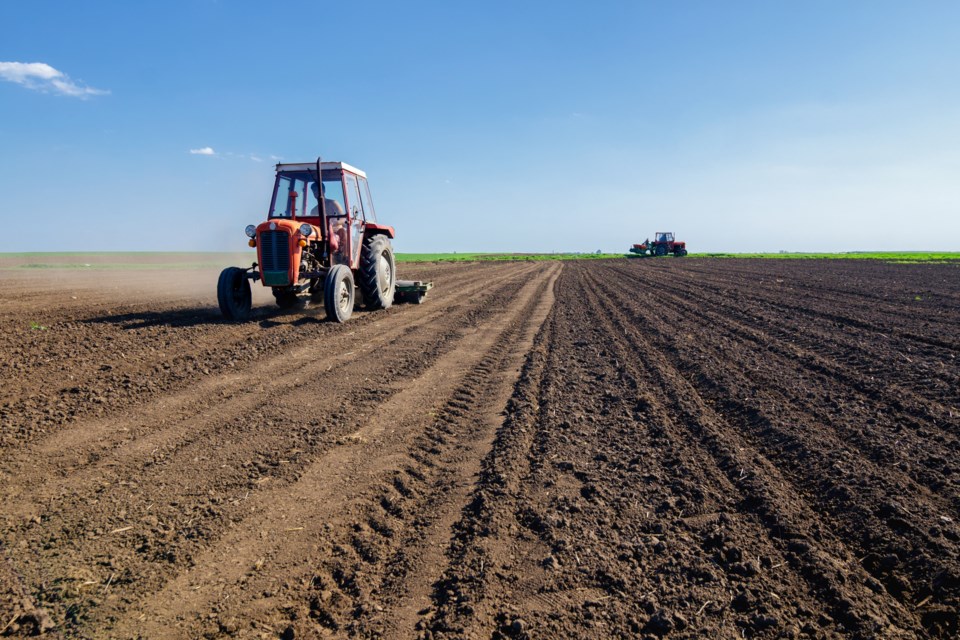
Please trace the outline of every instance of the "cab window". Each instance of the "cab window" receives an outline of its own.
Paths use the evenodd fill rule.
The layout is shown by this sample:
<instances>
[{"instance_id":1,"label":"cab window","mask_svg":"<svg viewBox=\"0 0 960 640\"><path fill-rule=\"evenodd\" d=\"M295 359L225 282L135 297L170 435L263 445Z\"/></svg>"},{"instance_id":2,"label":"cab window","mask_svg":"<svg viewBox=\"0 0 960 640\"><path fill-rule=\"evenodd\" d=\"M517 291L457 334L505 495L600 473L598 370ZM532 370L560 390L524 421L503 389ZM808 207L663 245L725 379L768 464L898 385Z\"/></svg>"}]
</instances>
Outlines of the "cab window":
<instances>
[{"instance_id":1,"label":"cab window","mask_svg":"<svg viewBox=\"0 0 960 640\"><path fill-rule=\"evenodd\" d=\"M376 222L376 218L372 200L368 184L365 178L360 177L359 182L360 196L365 217L368 222Z\"/></svg>"},{"instance_id":2,"label":"cab window","mask_svg":"<svg viewBox=\"0 0 960 640\"><path fill-rule=\"evenodd\" d=\"M275 188L274 196L269 216L271 218L290 218L296 215L297 202L303 195L304 182L291 176L278 176Z\"/></svg>"},{"instance_id":3,"label":"cab window","mask_svg":"<svg viewBox=\"0 0 960 640\"><path fill-rule=\"evenodd\" d=\"M316 181L316 172L304 172L300 173L279 175L276 184L268 218L297 218L320 215L318 198L315 193ZM339 172L324 172L322 183L326 201L327 216L345 215L343 187Z\"/></svg>"},{"instance_id":4,"label":"cab window","mask_svg":"<svg viewBox=\"0 0 960 640\"><path fill-rule=\"evenodd\" d=\"M345 215L346 208L344 202L344 197L342 181L339 176L335 179L328 179L325 170L323 182L323 196L327 201L325 205L327 217L332 217Z\"/></svg>"},{"instance_id":5,"label":"cab window","mask_svg":"<svg viewBox=\"0 0 960 640\"><path fill-rule=\"evenodd\" d=\"M363 219L363 214L362 207L359 195L359 190L357 177L351 174L345 174L345 182L347 186L347 194L348 204L350 209L351 217L355 219Z\"/></svg>"},{"instance_id":6,"label":"cab window","mask_svg":"<svg viewBox=\"0 0 960 640\"><path fill-rule=\"evenodd\" d=\"M322 184L322 193L325 194L326 204L326 213L328 217L333 217L341 214L343 205L342 188L341 180L337 177L329 177L325 175ZM306 205L305 210L309 216L316 217L320 215L319 201L315 194L315 181L311 181L307 193Z\"/></svg>"}]
</instances>

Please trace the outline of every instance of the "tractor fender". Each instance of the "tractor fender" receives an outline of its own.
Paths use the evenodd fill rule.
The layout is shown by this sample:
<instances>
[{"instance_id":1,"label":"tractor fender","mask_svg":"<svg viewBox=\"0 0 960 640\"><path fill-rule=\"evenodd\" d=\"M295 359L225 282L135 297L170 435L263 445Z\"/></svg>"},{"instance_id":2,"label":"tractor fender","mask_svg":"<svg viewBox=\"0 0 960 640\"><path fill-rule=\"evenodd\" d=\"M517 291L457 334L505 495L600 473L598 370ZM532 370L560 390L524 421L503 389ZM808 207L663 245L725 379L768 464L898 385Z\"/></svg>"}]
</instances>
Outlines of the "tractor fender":
<instances>
[{"instance_id":1,"label":"tractor fender","mask_svg":"<svg viewBox=\"0 0 960 640\"><path fill-rule=\"evenodd\" d=\"M387 235L387 237L391 239L395 238L395 232L394 227L371 222L368 222L365 226L365 235L371 235L382 234Z\"/></svg>"}]
</instances>

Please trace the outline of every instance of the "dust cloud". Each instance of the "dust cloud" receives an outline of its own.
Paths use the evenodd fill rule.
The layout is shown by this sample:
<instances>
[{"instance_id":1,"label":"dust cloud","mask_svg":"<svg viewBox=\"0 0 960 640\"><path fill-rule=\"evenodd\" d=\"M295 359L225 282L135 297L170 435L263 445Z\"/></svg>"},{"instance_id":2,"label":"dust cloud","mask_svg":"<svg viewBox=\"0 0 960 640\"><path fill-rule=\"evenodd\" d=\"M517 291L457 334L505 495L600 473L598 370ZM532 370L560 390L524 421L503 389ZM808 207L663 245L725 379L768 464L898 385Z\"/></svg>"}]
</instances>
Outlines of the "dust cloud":
<instances>
[{"instance_id":1,"label":"dust cloud","mask_svg":"<svg viewBox=\"0 0 960 640\"><path fill-rule=\"evenodd\" d=\"M24 295L43 298L49 296L51 302L89 299L91 295L104 302L137 303L164 300L178 300L201 307L215 308L217 304L216 293L217 280L222 269L229 266L248 266L256 259L252 253L125 253L26 255L0 257L0 281L4 293L0 298L0 309L8 306ZM253 284L254 304L268 304L273 302L270 291L264 287Z\"/></svg>"}]
</instances>

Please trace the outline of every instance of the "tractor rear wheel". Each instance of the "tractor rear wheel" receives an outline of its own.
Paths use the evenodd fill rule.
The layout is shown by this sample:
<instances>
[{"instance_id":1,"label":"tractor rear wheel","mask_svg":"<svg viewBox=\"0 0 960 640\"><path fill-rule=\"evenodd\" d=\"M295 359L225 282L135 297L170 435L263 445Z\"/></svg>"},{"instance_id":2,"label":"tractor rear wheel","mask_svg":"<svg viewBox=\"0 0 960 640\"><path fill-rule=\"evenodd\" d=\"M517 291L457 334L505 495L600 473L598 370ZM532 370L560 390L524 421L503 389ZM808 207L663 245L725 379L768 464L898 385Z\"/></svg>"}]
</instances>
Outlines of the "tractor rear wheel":
<instances>
[{"instance_id":1,"label":"tractor rear wheel","mask_svg":"<svg viewBox=\"0 0 960 640\"><path fill-rule=\"evenodd\" d=\"M345 322L351 317L354 305L354 279L351 270L343 264L334 265L327 274L324 285L324 303L328 319L341 323Z\"/></svg>"},{"instance_id":2,"label":"tractor rear wheel","mask_svg":"<svg viewBox=\"0 0 960 640\"><path fill-rule=\"evenodd\" d=\"M365 305L370 309L387 309L392 305L394 297L396 281L395 268L395 260L389 238L383 234L370 235L364 240L358 274L358 285L362 294Z\"/></svg>"},{"instance_id":3,"label":"tractor rear wheel","mask_svg":"<svg viewBox=\"0 0 960 640\"><path fill-rule=\"evenodd\" d=\"M657 245L655 248L655 255L659 257L665 256L667 253L667 249L666 245Z\"/></svg>"},{"instance_id":4,"label":"tractor rear wheel","mask_svg":"<svg viewBox=\"0 0 960 640\"><path fill-rule=\"evenodd\" d=\"M219 307L224 317L228 320L244 321L248 318L251 310L252 302L252 294L249 280L244 269L235 267L228 267L222 271L219 277L217 291Z\"/></svg>"}]
</instances>

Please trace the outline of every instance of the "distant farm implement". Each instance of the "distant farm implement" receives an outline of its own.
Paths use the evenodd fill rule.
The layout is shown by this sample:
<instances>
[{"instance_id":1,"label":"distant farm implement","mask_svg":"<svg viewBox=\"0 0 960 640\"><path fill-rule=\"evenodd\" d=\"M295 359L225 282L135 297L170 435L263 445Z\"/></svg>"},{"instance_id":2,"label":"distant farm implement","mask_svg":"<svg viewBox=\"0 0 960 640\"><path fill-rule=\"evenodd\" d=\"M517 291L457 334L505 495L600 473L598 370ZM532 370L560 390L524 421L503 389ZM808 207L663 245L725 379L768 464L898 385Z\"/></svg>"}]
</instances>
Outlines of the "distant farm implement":
<instances>
[{"instance_id":1,"label":"distant farm implement","mask_svg":"<svg viewBox=\"0 0 960 640\"><path fill-rule=\"evenodd\" d=\"M292 307L308 296L323 302L329 319L343 323L351 317L355 304L361 301L367 309L387 309L395 302L420 303L433 284L428 282L397 280L395 260L391 243L395 229L377 221L365 172L342 162L320 162L276 165L276 182L266 222L246 227L249 246L257 249L258 261L248 268L229 267L222 272L218 284L218 302L222 313L228 320L244 320L249 316L252 304L250 280L257 281L270 288L280 309Z\"/></svg>"},{"instance_id":2,"label":"distant farm implement","mask_svg":"<svg viewBox=\"0 0 960 640\"><path fill-rule=\"evenodd\" d=\"M657 232L653 241L647 239L642 243L633 245L628 251L637 256L647 256L662 257L668 255L672 255L676 257L682 257L687 255L686 243L682 241L676 241L674 232Z\"/></svg>"}]
</instances>

